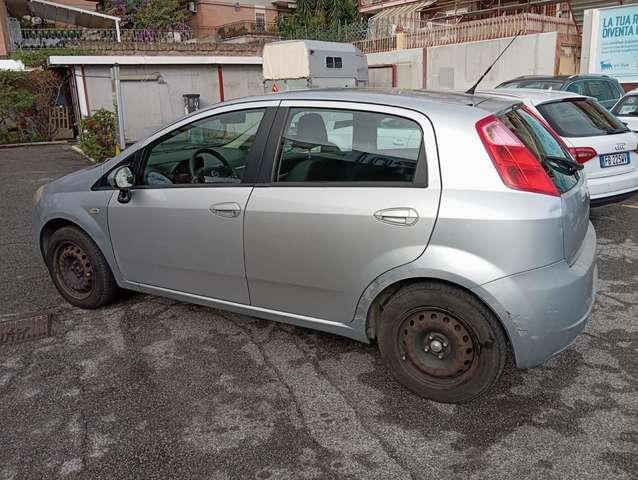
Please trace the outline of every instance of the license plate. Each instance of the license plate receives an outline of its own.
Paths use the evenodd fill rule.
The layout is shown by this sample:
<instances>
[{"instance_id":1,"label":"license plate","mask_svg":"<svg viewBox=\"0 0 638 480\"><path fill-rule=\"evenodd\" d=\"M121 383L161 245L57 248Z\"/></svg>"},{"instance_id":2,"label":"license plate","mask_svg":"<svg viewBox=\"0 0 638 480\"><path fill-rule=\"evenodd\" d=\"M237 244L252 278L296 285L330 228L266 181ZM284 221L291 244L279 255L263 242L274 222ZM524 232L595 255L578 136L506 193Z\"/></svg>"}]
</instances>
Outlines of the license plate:
<instances>
[{"instance_id":1,"label":"license plate","mask_svg":"<svg viewBox=\"0 0 638 480\"><path fill-rule=\"evenodd\" d=\"M613 167L615 166L626 165L630 163L630 158L628 152L622 152L624 153L608 154L599 156L601 168Z\"/></svg>"}]
</instances>

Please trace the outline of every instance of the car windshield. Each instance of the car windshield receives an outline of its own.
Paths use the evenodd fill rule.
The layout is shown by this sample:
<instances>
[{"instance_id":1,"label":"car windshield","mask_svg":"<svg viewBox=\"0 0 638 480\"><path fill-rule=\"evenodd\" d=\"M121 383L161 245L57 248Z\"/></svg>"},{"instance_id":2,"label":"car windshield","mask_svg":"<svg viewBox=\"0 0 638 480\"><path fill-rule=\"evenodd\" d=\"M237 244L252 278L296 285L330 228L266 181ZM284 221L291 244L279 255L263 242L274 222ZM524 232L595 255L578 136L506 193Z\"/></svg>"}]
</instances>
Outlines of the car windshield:
<instances>
[{"instance_id":1,"label":"car windshield","mask_svg":"<svg viewBox=\"0 0 638 480\"><path fill-rule=\"evenodd\" d=\"M627 96L620 100L614 108L613 107L612 113L618 116L638 116L638 94L636 95L631 95Z\"/></svg>"},{"instance_id":2,"label":"car windshield","mask_svg":"<svg viewBox=\"0 0 638 480\"><path fill-rule=\"evenodd\" d=\"M541 163L560 192L564 193L577 184L579 176L576 168L572 167L574 161L561 144L541 121L522 108L517 108L500 116L501 121L530 149Z\"/></svg>"},{"instance_id":3,"label":"car windshield","mask_svg":"<svg viewBox=\"0 0 638 480\"><path fill-rule=\"evenodd\" d=\"M560 90L563 83L558 81L542 80L536 80L532 81L528 80L522 81L514 81L501 84L496 88L531 88L535 89L556 90Z\"/></svg>"},{"instance_id":4,"label":"car windshield","mask_svg":"<svg viewBox=\"0 0 638 480\"><path fill-rule=\"evenodd\" d=\"M586 99L578 99L548 103L537 106L537 108L555 131L564 137L579 137L598 136L611 134L624 133L628 131L625 125L612 115L603 107L594 100Z\"/></svg>"}]
</instances>

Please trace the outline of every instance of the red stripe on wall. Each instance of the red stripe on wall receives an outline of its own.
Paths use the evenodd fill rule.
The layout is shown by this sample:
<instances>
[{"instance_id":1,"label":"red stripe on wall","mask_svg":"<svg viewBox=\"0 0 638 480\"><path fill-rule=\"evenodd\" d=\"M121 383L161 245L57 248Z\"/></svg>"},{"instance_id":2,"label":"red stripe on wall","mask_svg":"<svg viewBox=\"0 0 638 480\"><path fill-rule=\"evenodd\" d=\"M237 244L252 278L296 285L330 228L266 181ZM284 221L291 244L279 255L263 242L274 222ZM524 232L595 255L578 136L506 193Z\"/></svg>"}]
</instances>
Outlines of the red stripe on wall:
<instances>
[{"instance_id":1,"label":"red stripe on wall","mask_svg":"<svg viewBox=\"0 0 638 480\"><path fill-rule=\"evenodd\" d=\"M224 87L223 72L222 65L218 65L217 68L218 77L219 89L219 93L220 101L223 102L224 100Z\"/></svg>"}]
</instances>

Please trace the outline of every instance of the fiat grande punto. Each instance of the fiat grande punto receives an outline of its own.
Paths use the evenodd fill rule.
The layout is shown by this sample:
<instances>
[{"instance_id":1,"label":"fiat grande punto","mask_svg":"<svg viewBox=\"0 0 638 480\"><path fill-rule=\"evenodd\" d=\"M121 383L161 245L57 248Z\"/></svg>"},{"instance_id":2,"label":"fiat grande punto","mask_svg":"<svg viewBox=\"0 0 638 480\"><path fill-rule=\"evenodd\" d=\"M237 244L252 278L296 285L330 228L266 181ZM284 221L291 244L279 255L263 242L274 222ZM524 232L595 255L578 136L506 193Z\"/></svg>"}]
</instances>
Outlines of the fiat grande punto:
<instances>
[{"instance_id":1,"label":"fiat grande punto","mask_svg":"<svg viewBox=\"0 0 638 480\"><path fill-rule=\"evenodd\" d=\"M221 103L180 120L132 146L105 163L70 174L37 190L33 217L35 240L59 293L74 306L92 309L112 303L120 289L139 291L341 335L364 342L377 342L384 361L398 381L421 396L441 402L466 402L486 392L499 378L509 355L521 369L538 365L568 346L584 327L592 309L596 279L595 232L589 220L589 197L581 166L571 157L566 145L519 99L451 93L333 90L292 92Z\"/></svg>"}]
</instances>

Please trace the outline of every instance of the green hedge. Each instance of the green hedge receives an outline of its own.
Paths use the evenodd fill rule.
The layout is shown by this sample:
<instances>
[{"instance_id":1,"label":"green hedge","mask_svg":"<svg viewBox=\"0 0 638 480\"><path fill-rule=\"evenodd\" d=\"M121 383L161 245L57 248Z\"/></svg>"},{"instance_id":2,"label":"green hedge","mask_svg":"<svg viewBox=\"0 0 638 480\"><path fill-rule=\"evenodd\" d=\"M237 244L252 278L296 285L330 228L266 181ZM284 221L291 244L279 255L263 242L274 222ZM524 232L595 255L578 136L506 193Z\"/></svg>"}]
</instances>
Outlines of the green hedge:
<instances>
[{"instance_id":1,"label":"green hedge","mask_svg":"<svg viewBox=\"0 0 638 480\"><path fill-rule=\"evenodd\" d=\"M104 109L99 109L91 116L84 118L81 123L80 146L84 153L100 163L116 154L116 124L114 112Z\"/></svg>"}]
</instances>

